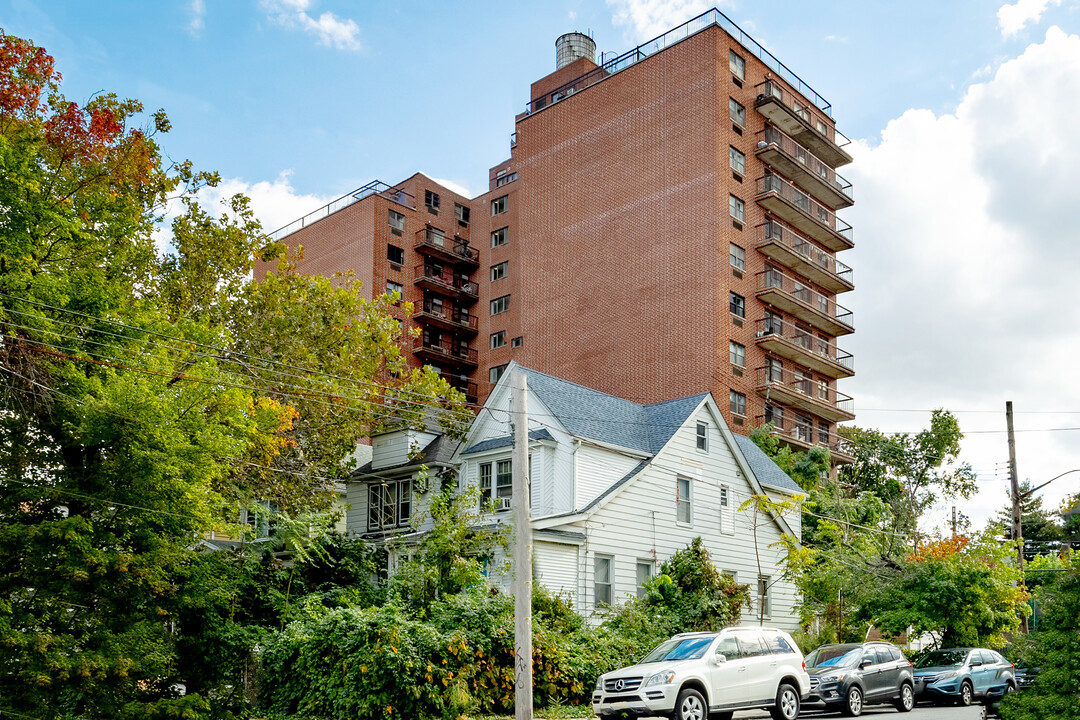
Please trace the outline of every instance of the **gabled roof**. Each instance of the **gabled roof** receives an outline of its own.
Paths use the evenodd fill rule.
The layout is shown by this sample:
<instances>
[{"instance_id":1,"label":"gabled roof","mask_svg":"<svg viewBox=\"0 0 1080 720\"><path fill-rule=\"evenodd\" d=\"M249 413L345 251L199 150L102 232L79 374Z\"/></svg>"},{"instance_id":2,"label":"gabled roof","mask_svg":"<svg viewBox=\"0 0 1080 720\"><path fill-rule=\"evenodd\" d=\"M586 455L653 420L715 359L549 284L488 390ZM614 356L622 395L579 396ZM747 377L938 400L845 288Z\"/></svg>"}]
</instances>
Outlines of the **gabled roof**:
<instances>
[{"instance_id":1,"label":"gabled roof","mask_svg":"<svg viewBox=\"0 0 1080 720\"><path fill-rule=\"evenodd\" d=\"M570 435L652 454L658 452L707 396L707 393L649 405L642 405L526 368L520 368L526 377L529 392L539 397Z\"/></svg>"},{"instance_id":2,"label":"gabled roof","mask_svg":"<svg viewBox=\"0 0 1080 720\"><path fill-rule=\"evenodd\" d=\"M804 493L805 491L796 483L770 458L749 437L732 434L756 478L761 484L791 493Z\"/></svg>"},{"instance_id":3,"label":"gabled roof","mask_svg":"<svg viewBox=\"0 0 1080 720\"><path fill-rule=\"evenodd\" d=\"M513 437L509 435L489 439L475 444L462 451L462 454L471 454L504 447L511 447L513 444ZM554 438L546 428L529 431L529 440L554 441Z\"/></svg>"}]
</instances>

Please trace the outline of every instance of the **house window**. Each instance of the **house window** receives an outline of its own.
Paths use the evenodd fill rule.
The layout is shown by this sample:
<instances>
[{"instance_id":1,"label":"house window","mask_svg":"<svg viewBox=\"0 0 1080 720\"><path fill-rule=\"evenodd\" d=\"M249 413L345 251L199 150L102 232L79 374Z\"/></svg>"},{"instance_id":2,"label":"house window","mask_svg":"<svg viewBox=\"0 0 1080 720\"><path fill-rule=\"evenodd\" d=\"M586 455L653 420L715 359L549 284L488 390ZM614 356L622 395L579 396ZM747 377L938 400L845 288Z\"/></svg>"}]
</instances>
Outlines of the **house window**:
<instances>
[{"instance_id":1,"label":"house window","mask_svg":"<svg viewBox=\"0 0 1080 720\"><path fill-rule=\"evenodd\" d=\"M746 398L745 394L733 390L729 390L729 404L730 412L735 415L744 416L746 415Z\"/></svg>"},{"instance_id":2,"label":"house window","mask_svg":"<svg viewBox=\"0 0 1080 720\"><path fill-rule=\"evenodd\" d=\"M760 575L758 578L758 592L757 596L763 616L768 617L771 615L771 604L769 594L770 576Z\"/></svg>"},{"instance_id":3,"label":"house window","mask_svg":"<svg viewBox=\"0 0 1080 720\"><path fill-rule=\"evenodd\" d=\"M696 446L698 450L707 451L708 449L708 427L707 423L701 422L696 423Z\"/></svg>"},{"instance_id":4,"label":"house window","mask_svg":"<svg viewBox=\"0 0 1080 720\"><path fill-rule=\"evenodd\" d=\"M637 596L639 598L645 597L646 592L646 584L651 580L654 566L652 560L638 560L636 564Z\"/></svg>"},{"instance_id":5,"label":"house window","mask_svg":"<svg viewBox=\"0 0 1080 720\"><path fill-rule=\"evenodd\" d=\"M676 499L677 521L681 523L690 523L692 519L691 490L691 479L679 477L677 480L677 495Z\"/></svg>"},{"instance_id":6,"label":"house window","mask_svg":"<svg viewBox=\"0 0 1080 720\"><path fill-rule=\"evenodd\" d=\"M523 345L523 336L518 336L511 339L510 344L511 348L517 348Z\"/></svg>"},{"instance_id":7,"label":"house window","mask_svg":"<svg viewBox=\"0 0 1080 720\"><path fill-rule=\"evenodd\" d=\"M491 349L495 349L503 347L507 344L505 335L505 331L499 331L490 335L490 345Z\"/></svg>"},{"instance_id":8,"label":"house window","mask_svg":"<svg viewBox=\"0 0 1080 720\"><path fill-rule=\"evenodd\" d=\"M732 170L741 175L745 174L745 155L735 148L729 146L729 163Z\"/></svg>"},{"instance_id":9,"label":"house window","mask_svg":"<svg viewBox=\"0 0 1080 720\"><path fill-rule=\"evenodd\" d=\"M732 75L740 80L745 80L745 59L733 51L729 51L729 67Z\"/></svg>"},{"instance_id":10,"label":"house window","mask_svg":"<svg viewBox=\"0 0 1080 720\"><path fill-rule=\"evenodd\" d=\"M375 483L369 484L368 511L368 530L385 530L408 525L411 514L411 480L407 480Z\"/></svg>"},{"instance_id":11,"label":"house window","mask_svg":"<svg viewBox=\"0 0 1080 720\"><path fill-rule=\"evenodd\" d=\"M492 216L506 212L508 208L508 196L504 195L491 201L491 212Z\"/></svg>"},{"instance_id":12,"label":"house window","mask_svg":"<svg viewBox=\"0 0 1080 720\"><path fill-rule=\"evenodd\" d=\"M729 246L729 258L731 266L739 270L745 270L745 252L743 248L735 244L731 243Z\"/></svg>"},{"instance_id":13,"label":"house window","mask_svg":"<svg viewBox=\"0 0 1080 720\"><path fill-rule=\"evenodd\" d=\"M729 307L730 313L740 318L745 318L745 298L737 293L731 292L729 294Z\"/></svg>"},{"instance_id":14,"label":"house window","mask_svg":"<svg viewBox=\"0 0 1080 720\"><path fill-rule=\"evenodd\" d=\"M455 216L459 223L460 224L467 227L470 220L470 208L455 203Z\"/></svg>"},{"instance_id":15,"label":"house window","mask_svg":"<svg viewBox=\"0 0 1080 720\"><path fill-rule=\"evenodd\" d=\"M404 215L393 210L388 210L388 223L390 227L400 231L404 231L404 225L405 217Z\"/></svg>"},{"instance_id":16,"label":"house window","mask_svg":"<svg viewBox=\"0 0 1080 720\"><path fill-rule=\"evenodd\" d=\"M489 382L493 384L497 383L507 368L507 364L501 364L503 365L494 366L489 369Z\"/></svg>"},{"instance_id":17,"label":"house window","mask_svg":"<svg viewBox=\"0 0 1080 720\"><path fill-rule=\"evenodd\" d=\"M731 364L740 368L745 367L745 346L734 341L729 341L729 357Z\"/></svg>"},{"instance_id":18,"label":"house window","mask_svg":"<svg viewBox=\"0 0 1080 720\"><path fill-rule=\"evenodd\" d=\"M720 529L723 534L734 534L734 516L730 488L726 485L720 485ZM734 579L735 573L731 573Z\"/></svg>"},{"instance_id":19,"label":"house window","mask_svg":"<svg viewBox=\"0 0 1080 720\"><path fill-rule=\"evenodd\" d=\"M777 383L782 382L783 365L781 360L773 358L766 358L766 382L771 383Z\"/></svg>"},{"instance_id":20,"label":"house window","mask_svg":"<svg viewBox=\"0 0 1080 720\"><path fill-rule=\"evenodd\" d=\"M494 265L490 267L490 278L492 282L507 277L508 269L508 260Z\"/></svg>"},{"instance_id":21,"label":"house window","mask_svg":"<svg viewBox=\"0 0 1080 720\"><path fill-rule=\"evenodd\" d=\"M729 212L732 218L739 222L745 222L745 203L740 199L733 195L729 195Z\"/></svg>"},{"instance_id":22,"label":"house window","mask_svg":"<svg viewBox=\"0 0 1080 720\"><path fill-rule=\"evenodd\" d=\"M509 501L512 496L513 477L511 460L500 460L495 463L480 463L479 468L479 485L483 506L494 504L496 510L504 510L509 509ZM492 472L494 468L494 479Z\"/></svg>"},{"instance_id":23,"label":"house window","mask_svg":"<svg viewBox=\"0 0 1080 720\"><path fill-rule=\"evenodd\" d=\"M429 190L425 190L425 204L429 209L436 210L440 207L440 195Z\"/></svg>"},{"instance_id":24,"label":"house window","mask_svg":"<svg viewBox=\"0 0 1080 720\"><path fill-rule=\"evenodd\" d=\"M610 605L612 601L612 570L613 558L609 556L596 554L594 562L594 594L596 606L605 605Z\"/></svg>"},{"instance_id":25,"label":"house window","mask_svg":"<svg viewBox=\"0 0 1080 720\"><path fill-rule=\"evenodd\" d=\"M491 247L494 248L506 244L508 239L508 227L503 227L491 233Z\"/></svg>"},{"instance_id":26,"label":"house window","mask_svg":"<svg viewBox=\"0 0 1080 720\"><path fill-rule=\"evenodd\" d=\"M396 296L394 300L401 300L403 293L403 285L399 283L388 280L386 284L386 295Z\"/></svg>"},{"instance_id":27,"label":"house window","mask_svg":"<svg viewBox=\"0 0 1080 720\"><path fill-rule=\"evenodd\" d=\"M508 294L494 299L490 303L490 315L496 315L505 312L509 309L510 297Z\"/></svg>"},{"instance_id":28,"label":"house window","mask_svg":"<svg viewBox=\"0 0 1080 720\"><path fill-rule=\"evenodd\" d=\"M734 124L740 127L745 127L745 107L734 99L729 99L729 114L731 119Z\"/></svg>"},{"instance_id":29,"label":"house window","mask_svg":"<svg viewBox=\"0 0 1080 720\"><path fill-rule=\"evenodd\" d=\"M387 245L387 258L391 263L403 266L405 259L404 249L393 245Z\"/></svg>"}]
</instances>

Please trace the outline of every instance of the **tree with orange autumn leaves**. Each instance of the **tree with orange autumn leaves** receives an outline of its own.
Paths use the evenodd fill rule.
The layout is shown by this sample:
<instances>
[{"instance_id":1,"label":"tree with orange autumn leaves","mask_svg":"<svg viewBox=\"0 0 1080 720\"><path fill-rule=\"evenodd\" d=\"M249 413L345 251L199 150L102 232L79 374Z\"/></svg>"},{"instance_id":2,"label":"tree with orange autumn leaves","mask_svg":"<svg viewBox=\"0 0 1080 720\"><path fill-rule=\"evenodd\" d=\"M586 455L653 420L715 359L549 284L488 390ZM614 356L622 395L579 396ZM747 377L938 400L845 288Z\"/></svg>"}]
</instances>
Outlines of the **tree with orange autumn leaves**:
<instances>
[{"instance_id":1,"label":"tree with orange autumn leaves","mask_svg":"<svg viewBox=\"0 0 1080 720\"><path fill-rule=\"evenodd\" d=\"M218 591L192 570L200 538L212 530L238 535L241 510L272 499L286 520L329 510L334 484L347 476L355 442L377 425L421 421L434 409L456 427L466 415L457 395L433 373L409 372L398 345L400 333L385 297L369 302L351 279L299 276L266 237L242 196L233 197L221 208L202 208L198 191L218 181L216 174L165 161L157 142L170 128L164 111L146 114L140 102L102 93L81 104L65 99L52 57L31 42L0 33L0 432L0 714L41 718L225 717L240 711L228 687L199 686L178 675L177 641L183 609ZM167 249L154 246L168 203L179 204ZM256 261L282 259L265 283L247 281Z\"/></svg>"}]
</instances>

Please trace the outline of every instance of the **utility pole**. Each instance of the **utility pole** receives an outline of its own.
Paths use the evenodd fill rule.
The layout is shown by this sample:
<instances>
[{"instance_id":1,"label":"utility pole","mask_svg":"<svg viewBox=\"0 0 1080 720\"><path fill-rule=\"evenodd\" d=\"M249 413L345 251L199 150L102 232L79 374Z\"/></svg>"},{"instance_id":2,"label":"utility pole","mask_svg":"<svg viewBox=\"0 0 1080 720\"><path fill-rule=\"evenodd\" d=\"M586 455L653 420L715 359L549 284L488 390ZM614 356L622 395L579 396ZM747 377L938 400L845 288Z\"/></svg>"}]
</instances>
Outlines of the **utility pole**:
<instances>
[{"instance_id":1,"label":"utility pole","mask_svg":"<svg viewBox=\"0 0 1080 720\"><path fill-rule=\"evenodd\" d=\"M1012 539L1017 542L1017 559L1021 577L1020 584L1025 585L1022 529L1021 522L1021 502L1016 461L1015 442L1013 419L1013 407L1011 401L1006 401L1006 412L1011 490L1012 510ZM1028 622L1026 615L1021 618L1021 632L1028 634Z\"/></svg>"},{"instance_id":2,"label":"utility pole","mask_svg":"<svg viewBox=\"0 0 1080 720\"><path fill-rule=\"evenodd\" d=\"M531 609L532 587L528 419L526 401L526 378L520 368L515 368L511 379L512 397L511 417L513 422L512 497L514 528L514 543L513 560L514 572L513 587L515 600L515 720L533 720L533 685Z\"/></svg>"},{"instance_id":3,"label":"utility pole","mask_svg":"<svg viewBox=\"0 0 1080 720\"><path fill-rule=\"evenodd\" d=\"M956 507L954 504L952 507L952 519L951 521L952 537L955 541L957 534L957 522Z\"/></svg>"}]
</instances>

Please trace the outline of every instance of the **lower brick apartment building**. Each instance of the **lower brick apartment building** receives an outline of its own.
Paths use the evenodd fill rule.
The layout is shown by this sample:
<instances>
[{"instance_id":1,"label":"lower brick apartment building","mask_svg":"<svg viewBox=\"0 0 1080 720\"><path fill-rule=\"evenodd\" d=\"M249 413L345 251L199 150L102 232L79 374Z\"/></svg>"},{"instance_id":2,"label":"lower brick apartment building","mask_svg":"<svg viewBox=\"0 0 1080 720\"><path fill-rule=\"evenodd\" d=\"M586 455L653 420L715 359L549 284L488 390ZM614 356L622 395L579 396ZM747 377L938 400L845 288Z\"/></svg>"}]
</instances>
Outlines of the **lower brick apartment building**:
<instances>
[{"instance_id":1,"label":"lower brick apartment building","mask_svg":"<svg viewBox=\"0 0 1080 720\"><path fill-rule=\"evenodd\" d=\"M786 441L800 448L827 444L839 462L849 459L835 433L836 423L854 418L852 400L837 389L838 380L854 375L853 357L837 346L837 338L854 332L852 315L836 298L853 289L852 272L836 255L852 246L852 228L835 214L852 203L851 186L835 169L851 161L825 100L719 11L714 9L648 43L597 66L593 40L574 32L557 40L557 70L532 84L529 107L517 117L510 158L490 170L488 193L466 199L419 173L395 185L374 182L275 232L273 238L304 247L303 272L354 271L370 295L398 291L415 306L410 318L399 311L403 326L419 325L423 335L406 341L415 365L432 364L473 402L482 401L509 360L640 403L654 403L710 389L725 409L725 420L738 433L769 421Z\"/></svg>"}]
</instances>

